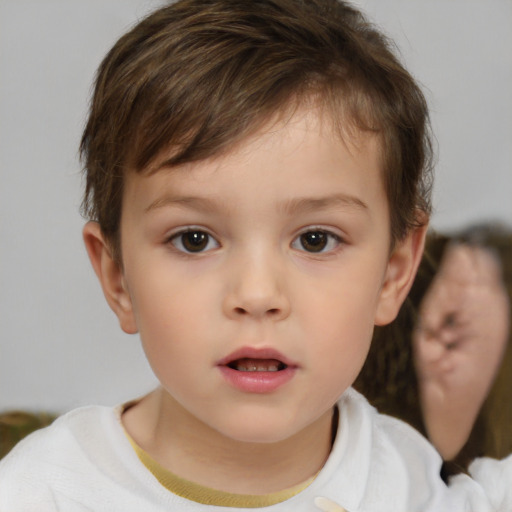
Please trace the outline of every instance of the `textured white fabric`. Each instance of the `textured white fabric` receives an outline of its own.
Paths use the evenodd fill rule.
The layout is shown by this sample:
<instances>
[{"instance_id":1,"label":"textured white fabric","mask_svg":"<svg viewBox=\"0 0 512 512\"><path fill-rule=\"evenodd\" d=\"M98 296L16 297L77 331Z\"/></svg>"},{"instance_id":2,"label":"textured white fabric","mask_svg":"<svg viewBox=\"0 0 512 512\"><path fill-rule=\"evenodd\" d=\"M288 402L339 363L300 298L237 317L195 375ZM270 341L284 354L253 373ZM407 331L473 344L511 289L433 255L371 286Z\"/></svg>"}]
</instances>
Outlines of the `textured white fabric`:
<instances>
[{"instance_id":1,"label":"textured white fabric","mask_svg":"<svg viewBox=\"0 0 512 512\"><path fill-rule=\"evenodd\" d=\"M282 503L261 509L267 512L315 512L314 499L319 496L327 497L351 512L465 512L512 511L512 458L500 462L482 459L474 465L475 480L465 476L456 477L449 488L439 478L441 459L429 443L419 434L403 422L377 413L361 395L350 388L339 402L340 418L336 440L329 458L313 483L298 495ZM124 433L120 420L120 409L93 406L75 410L58 419L52 426L36 432L20 443L0 464L0 512L179 512L233 511L241 509L208 506L195 503L172 494L161 485L139 460Z\"/></svg>"}]
</instances>

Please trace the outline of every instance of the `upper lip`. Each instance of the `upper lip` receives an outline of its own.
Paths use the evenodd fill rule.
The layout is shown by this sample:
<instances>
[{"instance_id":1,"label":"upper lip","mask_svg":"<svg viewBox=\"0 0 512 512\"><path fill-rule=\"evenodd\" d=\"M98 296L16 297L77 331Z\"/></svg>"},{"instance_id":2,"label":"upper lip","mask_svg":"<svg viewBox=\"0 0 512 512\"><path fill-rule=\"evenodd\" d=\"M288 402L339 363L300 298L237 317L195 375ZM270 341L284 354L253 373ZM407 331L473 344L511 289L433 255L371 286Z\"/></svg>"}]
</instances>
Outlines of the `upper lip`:
<instances>
[{"instance_id":1,"label":"upper lip","mask_svg":"<svg viewBox=\"0 0 512 512\"><path fill-rule=\"evenodd\" d=\"M275 349L270 347L242 347L231 353L217 362L217 366L226 366L234 361L242 359L278 360L288 367L296 367L299 365Z\"/></svg>"}]
</instances>

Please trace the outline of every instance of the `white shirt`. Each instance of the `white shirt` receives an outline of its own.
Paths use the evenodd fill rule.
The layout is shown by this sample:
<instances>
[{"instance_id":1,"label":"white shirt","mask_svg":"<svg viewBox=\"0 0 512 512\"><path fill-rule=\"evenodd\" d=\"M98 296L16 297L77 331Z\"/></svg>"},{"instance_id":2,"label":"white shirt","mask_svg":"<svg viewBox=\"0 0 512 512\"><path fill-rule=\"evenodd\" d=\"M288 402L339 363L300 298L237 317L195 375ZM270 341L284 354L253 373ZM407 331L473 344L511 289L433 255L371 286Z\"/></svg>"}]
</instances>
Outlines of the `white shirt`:
<instances>
[{"instance_id":1,"label":"white shirt","mask_svg":"<svg viewBox=\"0 0 512 512\"><path fill-rule=\"evenodd\" d=\"M312 484L293 498L278 504L254 510L269 512L313 512L318 510L313 503L316 497L323 496L337 503L349 512L467 512L512 511L512 457L499 461L481 459L472 464L473 479L464 474L455 477L448 488L439 477L441 458L430 444L416 431L400 420L378 414L360 394L350 388L339 401L339 425L333 449L326 463ZM175 495L162 486L137 457L123 429L120 418L121 407L115 408L93 406L74 410L55 421L53 425L34 433L17 445L0 464L0 512L189 512L234 511L242 509L203 505Z\"/></svg>"}]
</instances>

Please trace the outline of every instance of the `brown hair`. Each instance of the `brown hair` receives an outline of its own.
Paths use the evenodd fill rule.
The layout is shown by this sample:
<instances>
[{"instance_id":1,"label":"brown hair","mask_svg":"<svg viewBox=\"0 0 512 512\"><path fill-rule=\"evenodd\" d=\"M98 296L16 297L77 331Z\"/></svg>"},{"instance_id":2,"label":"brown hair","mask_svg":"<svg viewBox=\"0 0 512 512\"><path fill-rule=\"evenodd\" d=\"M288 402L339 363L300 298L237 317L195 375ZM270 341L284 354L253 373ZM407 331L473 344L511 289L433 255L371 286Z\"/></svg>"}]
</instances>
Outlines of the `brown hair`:
<instances>
[{"instance_id":1,"label":"brown hair","mask_svg":"<svg viewBox=\"0 0 512 512\"><path fill-rule=\"evenodd\" d=\"M396 58L387 39L372 26L359 11L346 2L330 0L181 0L156 11L144 19L118 41L99 66L89 117L80 146L85 169L86 185L82 211L86 217L97 221L116 254L119 249L119 232L124 174L128 168L141 173L163 149L173 148L172 156L167 163L173 165L196 161L220 154L261 126L269 118L287 108L314 99L326 110L341 133L349 127L376 132L382 140L383 179L390 206L392 240L400 239L411 227L423 222L430 210L431 143L426 102L417 84Z\"/></svg>"}]
</instances>

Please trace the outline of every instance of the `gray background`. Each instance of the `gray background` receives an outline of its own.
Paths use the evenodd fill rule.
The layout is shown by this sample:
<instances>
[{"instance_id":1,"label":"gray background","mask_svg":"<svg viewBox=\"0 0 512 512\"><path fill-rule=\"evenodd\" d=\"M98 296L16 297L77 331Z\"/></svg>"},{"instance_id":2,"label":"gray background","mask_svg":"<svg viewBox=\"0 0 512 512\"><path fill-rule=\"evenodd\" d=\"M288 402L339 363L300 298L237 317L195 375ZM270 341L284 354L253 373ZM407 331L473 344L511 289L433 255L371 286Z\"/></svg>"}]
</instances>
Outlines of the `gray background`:
<instances>
[{"instance_id":1,"label":"gray background","mask_svg":"<svg viewBox=\"0 0 512 512\"><path fill-rule=\"evenodd\" d=\"M83 221L78 214L81 186L77 147L84 121L93 73L106 51L131 24L161 2L144 0L0 0L0 409L17 408L62 411L85 403L114 404L148 392L155 382L135 336L123 335L105 302L89 264L80 238ZM439 145L433 226L440 229L457 228L471 222L492 218L512 223L512 0L361 0L357 3L398 42L405 63L423 85L432 110L433 125Z\"/></svg>"}]
</instances>

